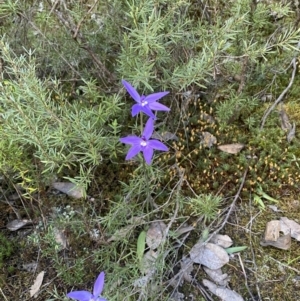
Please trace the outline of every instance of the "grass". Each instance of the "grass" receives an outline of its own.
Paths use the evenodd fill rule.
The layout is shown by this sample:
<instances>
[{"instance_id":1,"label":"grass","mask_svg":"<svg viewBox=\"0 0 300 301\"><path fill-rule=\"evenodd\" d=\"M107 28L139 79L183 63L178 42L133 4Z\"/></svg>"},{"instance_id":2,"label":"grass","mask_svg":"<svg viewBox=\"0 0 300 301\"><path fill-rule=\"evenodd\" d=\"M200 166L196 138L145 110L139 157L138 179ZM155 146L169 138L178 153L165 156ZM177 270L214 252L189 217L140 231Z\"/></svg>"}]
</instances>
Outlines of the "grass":
<instances>
[{"instance_id":1,"label":"grass","mask_svg":"<svg viewBox=\"0 0 300 301\"><path fill-rule=\"evenodd\" d=\"M233 257L223 270L231 276L230 287L246 298L261 300L298 300L300 296L295 288L298 274L297 260L300 255L295 240L288 252L259 245L267 222L283 215L298 222L300 206L296 202L299 189L299 141L297 131L300 108L298 101L299 80L298 75L284 100L284 107L290 121L296 123L296 137L289 143L281 126L277 107L268 117L264 129L260 128L265 111L289 84L292 72L290 63L298 54L299 31L296 26L299 9L291 3L238 0L229 4L225 1L164 0L160 1L80 1L40 2L32 1L9 3L0 7L3 34L0 44L2 58L0 92L0 130L1 134L0 151L1 186L3 198L0 204L0 219L2 246L0 250L0 294L6 300L21 299L28 300L30 287L39 271L46 271L45 278L36 301L67 300L66 293L72 290L91 290L95 277L103 270L106 274L104 296L109 300L170 300L171 295L179 292L188 297L192 293L195 301L206 300L199 286L205 275L199 265L193 265L193 283L170 281L180 267L180 261L201 237L206 237L221 226L227 211L232 209L230 216L221 232L232 237L235 246L249 246L246 250ZM142 155L130 161L124 161L127 149L118 139L131 134L137 135L145 122L129 116L133 101L121 85L121 79L127 79L142 95L167 90L171 93L161 101L172 109L170 113L158 112L155 130L160 134L167 133L171 139L163 141L170 149L167 153L155 152L152 165L144 165ZM152 254L150 281L141 265L141 256L149 250L138 237L158 221L166 223L167 231L162 243ZM72 199L52 189L52 181L69 181L85 189L86 198ZM17 218L32 219L32 226L11 233L5 228L7 221ZM253 197L259 189L279 202L275 205L284 212L273 212L268 209L269 200L265 198L255 205ZM217 146L232 143L244 143L244 149L235 155L220 151ZM249 171L235 207L229 207L241 183L244 171ZM23 269L24 263L38 263L34 274ZM63 247L58 239L58 235L68 243ZM19 196L13 199L15 191Z\"/></svg>"}]
</instances>

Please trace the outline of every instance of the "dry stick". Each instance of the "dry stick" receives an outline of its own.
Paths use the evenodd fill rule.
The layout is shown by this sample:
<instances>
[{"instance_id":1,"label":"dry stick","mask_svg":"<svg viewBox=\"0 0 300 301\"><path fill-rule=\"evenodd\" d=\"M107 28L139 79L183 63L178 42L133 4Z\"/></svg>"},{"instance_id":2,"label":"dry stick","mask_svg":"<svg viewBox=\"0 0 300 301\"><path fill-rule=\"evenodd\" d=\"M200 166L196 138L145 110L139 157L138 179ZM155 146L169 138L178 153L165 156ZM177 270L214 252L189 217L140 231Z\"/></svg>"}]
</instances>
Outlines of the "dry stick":
<instances>
[{"instance_id":1,"label":"dry stick","mask_svg":"<svg viewBox=\"0 0 300 301\"><path fill-rule=\"evenodd\" d=\"M8 301L8 300L3 292L1 288L0 289L1 293L5 299L7 301Z\"/></svg>"},{"instance_id":2,"label":"dry stick","mask_svg":"<svg viewBox=\"0 0 300 301\"><path fill-rule=\"evenodd\" d=\"M300 274L300 271L299 270L289 266L289 265L283 263L271 257L269 257L270 259L276 262L284 267L285 267L296 272L296 273Z\"/></svg>"},{"instance_id":3,"label":"dry stick","mask_svg":"<svg viewBox=\"0 0 300 301\"><path fill-rule=\"evenodd\" d=\"M214 235L218 233L223 229L227 222L235 206L237 199L238 199L242 189L244 185L248 170L248 168L247 168L244 173L241 184L238 190L238 191L235 196L233 201L230 206L228 211L223 222L220 227L211 234L206 241L206 243L210 241L210 240Z\"/></svg>"},{"instance_id":4,"label":"dry stick","mask_svg":"<svg viewBox=\"0 0 300 301\"><path fill-rule=\"evenodd\" d=\"M55 8L56 10L56 6L58 5L59 0L56 0L54 4L52 5L49 15L52 13ZM50 4L49 2L48 0L49 5L51 5L51 0L50 0Z\"/></svg>"},{"instance_id":5,"label":"dry stick","mask_svg":"<svg viewBox=\"0 0 300 301\"><path fill-rule=\"evenodd\" d=\"M252 210L250 210L251 218L250 220L246 226L247 228L249 224L250 245L250 248L252 256L253 263L256 274L258 269L255 259L255 256L253 248L252 237L252 226L253 220L262 212L258 212L253 218L252 214ZM255 286L256 284L256 289L258 298L259 300L257 301L262 301L262 299L259 286L258 283L258 281L256 281ZM250 197L250 208L252 208L252 204L251 199Z\"/></svg>"},{"instance_id":6,"label":"dry stick","mask_svg":"<svg viewBox=\"0 0 300 301\"><path fill-rule=\"evenodd\" d=\"M292 60L290 65L294 66L293 67L293 70L292 75L290 81L288 85L280 95L269 109L268 109L263 117L260 129L262 130L266 121L266 120L269 115L274 109L283 99L284 97L291 87L294 81L295 76L297 68L296 66L296 62L297 58L295 56ZM300 40L297 45L297 49L299 49L300 47Z\"/></svg>"},{"instance_id":7,"label":"dry stick","mask_svg":"<svg viewBox=\"0 0 300 301\"><path fill-rule=\"evenodd\" d=\"M241 267L242 268L245 280L245 285L252 299L252 300L256 300L255 299L249 288L248 284L246 271L245 271L243 263L241 258L240 253L237 254L238 256Z\"/></svg>"}]
</instances>

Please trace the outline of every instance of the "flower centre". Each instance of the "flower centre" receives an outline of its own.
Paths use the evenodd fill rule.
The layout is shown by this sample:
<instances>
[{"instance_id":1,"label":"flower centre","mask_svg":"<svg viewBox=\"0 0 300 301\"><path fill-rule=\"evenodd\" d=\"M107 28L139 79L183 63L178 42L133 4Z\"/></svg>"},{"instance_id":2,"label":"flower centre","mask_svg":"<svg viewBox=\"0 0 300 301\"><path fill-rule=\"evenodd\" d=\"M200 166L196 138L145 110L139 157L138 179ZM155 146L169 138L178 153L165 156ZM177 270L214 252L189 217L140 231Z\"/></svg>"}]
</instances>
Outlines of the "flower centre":
<instances>
[{"instance_id":1,"label":"flower centre","mask_svg":"<svg viewBox=\"0 0 300 301\"><path fill-rule=\"evenodd\" d=\"M147 142L144 137L142 137L143 141L139 144L143 147L145 147L147 144Z\"/></svg>"},{"instance_id":2,"label":"flower centre","mask_svg":"<svg viewBox=\"0 0 300 301\"><path fill-rule=\"evenodd\" d=\"M148 104L147 100L146 102L145 100L145 96L143 94L141 97L141 105L144 106Z\"/></svg>"}]
</instances>

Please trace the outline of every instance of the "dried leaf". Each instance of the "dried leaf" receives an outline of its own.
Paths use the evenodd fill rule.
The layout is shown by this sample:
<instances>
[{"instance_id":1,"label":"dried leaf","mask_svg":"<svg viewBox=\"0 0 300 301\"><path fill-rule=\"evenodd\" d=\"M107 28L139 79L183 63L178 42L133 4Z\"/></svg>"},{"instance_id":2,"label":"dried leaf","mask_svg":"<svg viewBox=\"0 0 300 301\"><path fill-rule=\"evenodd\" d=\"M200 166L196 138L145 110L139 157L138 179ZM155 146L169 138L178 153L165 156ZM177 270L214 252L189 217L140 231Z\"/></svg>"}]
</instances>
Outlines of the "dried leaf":
<instances>
[{"instance_id":1,"label":"dried leaf","mask_svg":"<svg viewBox=\"0 0 300 301\"><path fill-rule=\"evenodd\" d=\"M265 236L264 237L266 241L277 241L280 235L279 233L280 231L280 221L278 220L274 220L269 222L268 221L265 232Z\"/></svg>"},{"instance_id":2,"label":"dried leaf","mask_svg":"<svg viewBox=\"0 0 300 301\"><path fill-rule=\"evenodd\" d=\"M192 248L190 252L190 256L193 262L204 265L205 266L211 269L218 269L225 265L225 264L229 262L229 257L225 250L221 247L211 243L202 244L204 243L200 242L199 242Z\"/></svg>"},{"instance_id":3,"label":"dried leaf","mask_svg":"<svg viewBox=\"0 0 300 301\"><path fill-rule=\"evenodd\" d=\"M268 222L266 227L265 234L263 240L259 243L263 246L272 246L279 249L287 250L290 248L291 244L291 238L290 229L287 230L289 231L285 231L285 235L280 235L280 231L283 232L284 228L281 228L281 224L280 221L270 221L272 222Z\"/></svg>"},{"instance_id":4,"label":"dried leaf","mask_svg":"<svg viewBox=\"0 0 300 301\"><path fill-rule=\"evenodd\" d=\"M193 279L193 276L192 278L191 274L193 271L193 264L192 260L188 257L183 257L181 261L180 262L181 267L181 271L179 271L183 273L183 278L189 283L191 283Z\"/></svg>"},{"instance_id":5,"label":"dried leaf","mask_svg":"<svg viewBox=\"0 0 300 301\"><path fill-rule=\"evenodd\" d=\"M290 122L287 114L286 113L286 112L282 106L281 109L279 112L281 126L282 130L287 131L291 130L292 126Z\"/></svg>"},{"instance_id":6,"label":"dried leaf","mask_svg":"<svg viewBox=\"0 0 300 301\"><path fill-rule=\"evenodd\" d=\"M16 219L8 223L7 224L6 226L8 230L12 231L16 231L25 226L32 223L32 221L27 219Z\"/></svg>"},{"instance_id":7,"label":"dried leaf","mask_svg":"<svg viewBox=\"0 0 300 301\"><path fill-rule=\"evenodd\" d=\"M279 249L288 250L290 248L291 244L291 235L289 234L281 236L280 236L277 241L268 241L262 240L260 243L260 245L265 246L272 246Z\"/></svg>"},{"instance_id":8,"label":"dried leaf","mask_svg":"<svg viewBox=\"0 0 300 301\"><path fill-rule=\"evenodd\" d=\"M208 288L210 291L221 299L221 301L244 301L244 300L239 294L234 291L224 287L218 287L217 285L210 281L205 279L204 278L202 282L204 286L208 287Z\"/></svg>"},{"instance_id":9,"label":"dried leaf","mask_svg":"<svg viewBox=\"0 0 300 301\"><path fill-rule=\"evenodd\" d=\"M277 206L273 205L268 205L268 206L272 211L277 212L284 212L281 210L279 210Z\"/></svg>"},{"instance_id":10,"label":"dried leaf","mask_svg":"<svg viewBox=\"0 0 300 301\"><path fill-rule=\"evenodd\" d=\"M290 234L292 238L297 239L295 240L300 241L300 225L294 221L289 219L286 217L281 217L280 222L281 227L281 231L285 233L289 231L290 230ZM289 230L286 230L287 227Z\"/></svg>"},{"instance_id":11,"label":"dried leaf","mask_svg":"<svg viewBox=\"0 0 300 301\"><path fill-rule=\"evenodd\" d=\"M55 241L60 245L61 249L62 251L62 249L66 249L68 244L66 235L65 235L64 231L57 228L54 228L53 230Z\"/></svg>"},{"instance_id":12,"label":"dried leaf","mask_svg":"<svg viewBox=\"0 0 300 301\"><path fill-rule=\"evenodd\" d=\"M193 279L192 275L191 274L193 271L193 262L190 258L190 257L183 256L182 261L181 259L180 264L181 268L177 274L170 279L169 284L170 285L176 288L181 285L183 284L183 280L188 281L186 282L191 283Z\"/></svg>"},{"instance_id":13,"label":"dried leaf","mask_svg":"<svg viewBox=\"0 0 300 301\"><path fill-rule=\"evenodd\" d=\"M224 275L221 269L219 269L213 270L206 267L203 267L204 270L207 274L217 285L226 286L227 286L228 282L229 282L230 278L226 272Z\"/></svg>"},{"instance_id":14,"label":"dried leaf","mask_svg":"<svg viewBox=\"0 0 300 301\"><path fill-rule=\"evenodd\" d=\"M174 235L175 233L176 237L180 237L179 236L188 232L190 232L195 229L195 227L186 225L184 225L180 227L174 231Z\"/></svg>"},{"instance_id":15,"label":"dried leaf","mask_svg":"<svg viewBox=\"0 0 300 301\"><path fill-rule=\"evenodd\" d=\"M31 287L30 290L30 297L32 297L37 294L40 289L40 288L42 284L45 272L43 271L38 274L34 283Z\"/></svg>"},{"instance_id":16,"label":"dried leaf","mask_svg":"<svg viewBox=\"0 0 300 301\"><path fill-rule=\"evenodd\" d=\"M59 190L59 191L64 193L71 197L76 198L74 199L79 199L84 197L84 189L80 187L79 188L76 184L69 182L55 182L51 184L55 189Z\"/></svg>"},{"instance_id":17,"label":"dried leaf","mask_svg":"<svg viewBox=\"0 0 300 301\"><path fill-rule=\"evenodd\" d=\"M177 291L173 291L170 297L169 301L183 301L185 300L185 296L184 294Z\"/></svg>"},{"instance_id":18,"label":"dried leaf","mask_svg":"<svg viewBox=\"0 0 300 301\"><path fill-rule=\"evenodd\" d=\"M295 122L294 122L292 127L289 132L287 136L287 140L289 143L294 139L295 135L296 126Z\"/></svg>"},{"instance_id":19,"label":"dried leaf","mask_svg":"<svg viewBox=\"0 0 300 301\"><path fill-rule=\"evenodd\" d=\"M215 143L216 145L217 141L216 137L211 134L212 133L207 132L203 132L201 133L202 135L201 144L205 145L203 146L209 148L211 148Z\"/></svg>"},{"instance_id":20,"label":"dried leaf","mask_svg":"<svg viewBox=\"0 0 300 301\"><path fill-rule=\"evenodd\" d=\"M156 261L156 260L158 256L157 252L154 251L150 249L150 250L145 253L143 257L140 269L142 273L146 275L150 275L154 274L156 270L156 265L155 267Z\"/></svg>"},{"instance_id":21,"label":"dried leaf","mask_svg":"<svg viewBox=\"0 0 300 301\"><path fill-rule=\"evenodd\" d=\"M239 143L232 143L234 144L229 144L217 146L219 147L217 148L224 152L231 154L236 154L240 152L244 147L246 145Z\"/></svg>"},{"instance_id":22,"label":"dried leaf","mask_svg":"<svg viewBox=\"0 0 300 301\"><path fill-rule=\"evenodd\" d=\"M147 285L150 279L150 276L152 275L148 274L146 275L141 277L135 280L133 285L135 286L133 287L144 288L147 286Z\"/></svg>"},{"instance_id":23,"label":"dried leaf","mask_svg":"<svg viewBox=\"0 0 300 301\"><path fill-rule=\"evenodd\" d=\"M210 242L215 244L221 247L226 248L230 247L233 243L232 239L227 235L215 234L210 240Z\"/></svg>"},{"instance_id":24,"label":"dried leaf","mask_svg":"<svg viewBox=\"0 0 300 301\"><path fill-rule=\"evenodd\" d=\"M157 249L158 247L163 241L165 237L165 232L167 228L166 224L162 222L155 222L151 223L150 227L147 232L146 237L146 242L149 248L153 250Z\"/></svg>"}]
</instances>

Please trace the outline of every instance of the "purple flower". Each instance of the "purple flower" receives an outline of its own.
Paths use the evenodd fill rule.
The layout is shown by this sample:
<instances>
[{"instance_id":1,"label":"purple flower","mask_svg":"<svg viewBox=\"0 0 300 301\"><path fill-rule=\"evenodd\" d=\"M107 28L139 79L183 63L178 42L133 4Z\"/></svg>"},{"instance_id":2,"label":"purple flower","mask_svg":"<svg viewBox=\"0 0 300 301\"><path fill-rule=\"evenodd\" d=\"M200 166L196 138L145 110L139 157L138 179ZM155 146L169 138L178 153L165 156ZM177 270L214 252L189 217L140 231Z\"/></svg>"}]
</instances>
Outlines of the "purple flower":
<instances>
[{"instance_id":1,"label":"purple flower","mask_svg":"<svg viewBox=\"0 0 300 301\"><path fill-rule=\"evenodd\" d=\"M104 286L104 282L105 274L104 272L101 272L96 280L94 284L93 294L87 291L77 291L71 292L67 294L67 297L80 301L107 301L106 299L101 297L100 295L102 291Z\"/></svg>"},{"instance_id":2,"label":"purple flower","mask_svg":"<svg viewBox=\"0 0 300 301\"><path fill-rule=\"evenodd\" d=\"M157 140L152 139L150 140L151 137L154 129L153 119L149 118L146 124L143 132L141 137L133 136L128 136L120 139L121 142L126 144L130 144L132 145L128 152L126 158L124 159L128 160L132 158L142 151L146 162L150 166L153 155L153 150L156 149L154 150L168 151L168 147L161 142Z\"/></svg>"},{"instance_id":3,"label":"purple flower","mask_svg":"<svg viewBox=\"0 0 300 301\"><path fill-rule=\"evenodd\" d=\"M140 96L136 89L131 86L127 81L123 80L122 79L122 83L128 92L131 96L137 103L132 106L132 115L133 117L137 115L140 111L144 112L147 115L155 120L157 118L156 117L151 110L158 111L169 111L171 110L167 107L157 102L157 100L158 100L168 94L170 92L164 92L154 93L147 96L143 96L145 95Z\"/></svg>"}]
</instances>

